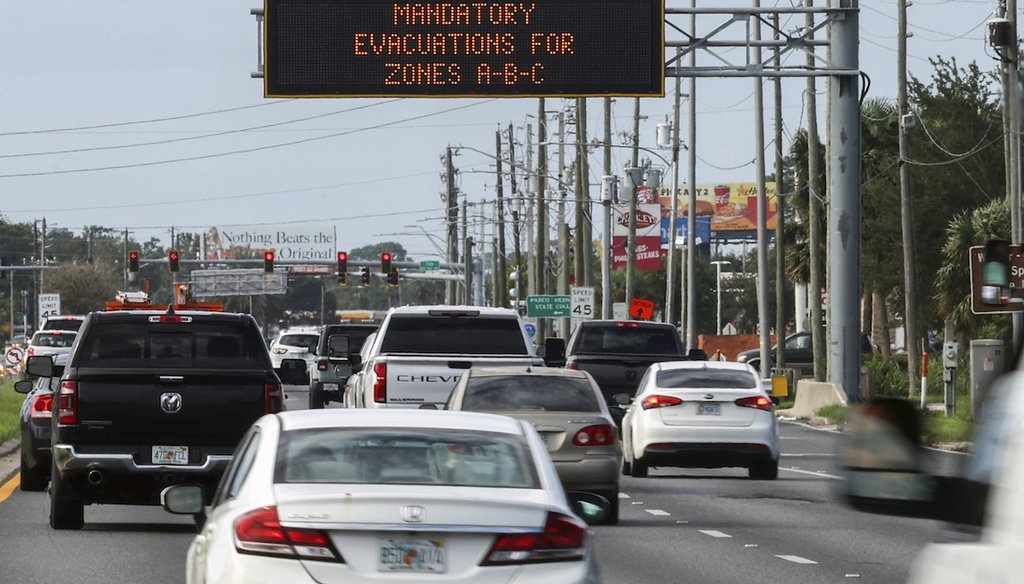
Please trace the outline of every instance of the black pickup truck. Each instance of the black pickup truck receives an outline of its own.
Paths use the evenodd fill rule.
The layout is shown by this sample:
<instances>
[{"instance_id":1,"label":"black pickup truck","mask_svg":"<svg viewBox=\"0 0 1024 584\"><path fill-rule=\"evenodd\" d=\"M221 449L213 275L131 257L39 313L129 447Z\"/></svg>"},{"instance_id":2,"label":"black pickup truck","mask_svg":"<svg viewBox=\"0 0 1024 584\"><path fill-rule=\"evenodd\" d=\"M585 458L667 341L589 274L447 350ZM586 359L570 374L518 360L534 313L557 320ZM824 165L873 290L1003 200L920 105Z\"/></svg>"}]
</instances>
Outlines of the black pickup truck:
<instances>
[{"instance_id":1,"label":"black pickup truck","mask_svg":"<svg viewBox=\"0 0 1024 584\"><path fill-rule=\"evenodd\" d=\"M616 422L620 422L624 413L615 401L614 396L621 393L634 394L641 378L651 364L666 361L686 360L687 356L676 328L672 324L637 321L590 320L581 322L570 337L566 347L566 368L588 371L598 384Z\"/></svg>"},{"instance_id":2,"label":"black pickup truck","mask_svg":"<svg viewBox=\"0 0 1024 584\"><path fill-rule=\"evenodd\" d=\"M252 423L265 414L283 410L281 381L273 367L255 319L246 314L188 311L117 311L90 313L82 326L65 368L52 406L50 524L54 529L79 529L84 523L84 504L159 504L159 493L168 485L184 482L201 484L212 494L240 439ZM51 360L42 358L29 363L29 374L50 375Z\"/></svg>"}]
</instances>

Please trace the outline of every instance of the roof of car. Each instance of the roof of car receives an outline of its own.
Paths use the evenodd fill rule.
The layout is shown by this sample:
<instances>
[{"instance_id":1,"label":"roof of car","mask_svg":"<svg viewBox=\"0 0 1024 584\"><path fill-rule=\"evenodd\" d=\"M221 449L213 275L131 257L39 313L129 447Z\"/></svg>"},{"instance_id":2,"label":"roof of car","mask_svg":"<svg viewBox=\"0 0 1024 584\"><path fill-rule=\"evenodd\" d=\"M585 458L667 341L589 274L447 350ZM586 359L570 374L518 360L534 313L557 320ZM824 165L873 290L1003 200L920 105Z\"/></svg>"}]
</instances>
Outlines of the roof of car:
<instances>
[{"instance_id":1,"label":"roof of car","mask_svg":"<svg viewBox=\"0 0 1024 584\"><path fill-rule=\"evenodd\" d=\"M391 314L428 314L432 311L457 312L476 312L481 316L500 316L519 317L515 310L506 308L475 306L424 305L406 306L393 308L388 312Z\"/></svg>"},{"instance_id":2,"label":"roof of car","mask_svg":"<svg viewBox=\"0 0 1024 584\"><path fill-rule=\"evenodd\" d=\"M411 409L317 409L289 411L276 414L280 419L284 431L320 428L396 427L409 428L469 430L515 434L523 434L518 421L508 417L489 414Z\"/></svg>"},{"instance_id":3,"label":"roof of car","mask_svg":"<svg viewBox=\"0 0 1024 584\"><path fill-rule=\"evenodd\" d=\"M587 374L583 371L553 367L500 367L489 368L472 369L470 374L474 377L491 376L507 376L511 375L534 376L556 377L571 378L586 378Z\"/></svg>"},{"instance_id":4,"label":"roof of car","mask_svg":"<svg viewBox=\"0 0 1024 584\"><path fill-rule=\"evenodd\" d=\"M654 364L654 366L662 370L685 369L714 369L733 370L748 371L752 369L751 366L745 363L718 361L669 361Z\"/></svg>"}]
</instances>

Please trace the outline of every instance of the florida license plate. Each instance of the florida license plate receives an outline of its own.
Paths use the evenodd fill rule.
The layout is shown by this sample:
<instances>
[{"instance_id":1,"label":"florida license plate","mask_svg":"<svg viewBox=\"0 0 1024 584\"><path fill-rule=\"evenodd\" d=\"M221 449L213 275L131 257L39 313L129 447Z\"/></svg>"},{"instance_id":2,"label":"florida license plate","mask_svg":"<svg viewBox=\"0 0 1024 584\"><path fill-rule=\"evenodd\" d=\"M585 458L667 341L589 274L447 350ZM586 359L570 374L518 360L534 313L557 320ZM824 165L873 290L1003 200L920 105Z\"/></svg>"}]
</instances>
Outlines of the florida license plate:
<instances>
[{"instance_id":1,"label":"florida license plate","mask_svg":"<svg viewBox=\"0 0 1024 584\"><path fill-rule=\"evenodd\" d=\"M698 404L697 415L721 415L720 405L718 404Z\"/></svg>"},{"instance_id":2,"label":"florida license plate","mask_svg":"<svg viewBox=\"0 0 1024 584\"><path fill-rule=\"evenodd\" d=\"M323 390L326 391L337 392L339 389L339 385L336 383L324 383L323 386Z\"/></svg>"},{"instance_id":3,"label":"florida license plate","mask_svg":"<svg viewBox=\"0 0 1024 584\"><path fill-rule=\"evenodd\" d=\"M384 539L380 541L378 559L378 571L385 572L408 572L445 573L447 552L444 540L406 540Z\"/></svg>"},{"instance_id":4,"label":"florida license plate","mask_svg":"<svg viewBox=\"0 0 1024 584\"><path fill-rule=\"evenodd\" d=\"M152 451L152 461L155 464L172 465L188 465L188 446L153 446Z\"/></svg>"}]
</instances>

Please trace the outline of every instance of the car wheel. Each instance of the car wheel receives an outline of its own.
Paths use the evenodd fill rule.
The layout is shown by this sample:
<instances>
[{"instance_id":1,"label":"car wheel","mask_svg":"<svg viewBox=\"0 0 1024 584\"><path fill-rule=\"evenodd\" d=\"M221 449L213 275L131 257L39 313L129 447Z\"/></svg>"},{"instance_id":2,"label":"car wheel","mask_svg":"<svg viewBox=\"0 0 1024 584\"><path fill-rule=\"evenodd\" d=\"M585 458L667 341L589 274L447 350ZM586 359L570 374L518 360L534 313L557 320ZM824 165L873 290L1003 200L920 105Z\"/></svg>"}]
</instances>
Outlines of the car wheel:
<instances>
[{"instance_id":1,"label":"car wheel","mask_svg":"<svg viewBox=\"0 0 1024 584\"><path fill-rule=\"evenodd\" d=\"M759 480L776 480L778 476L778 460L768 460L755 463L749 467L748 474L750 479Z\"/></svg>"},{"instance_id":2,"label":"car wheel","mask_svg":"<svg viewBox=\"0 0 1024 584\"><path fill-rule=\"evenodd\" d=\"M309 409L320 409L324 408L323 399L319 388L319 384L313 384L310 389L309 394Z\"/></svg>"},{"instance_id":3,"label":"car wheel","mask_svg":"<svg viewBox=\"0 0 1024 584\"><path fill-rule=\"evenodd\" d=\"M629 460L624 456L622 462L621 471L624 476L631 476L631 464Z\"/></svg>"},{"instance_id":4,"label":"car wheel","mask_svg":"<svg viewBox=\"0 0 1024 584\"><path fill-rule=\"evenodd\" d=\"M34 468L28 468L24 452L22 450L20 469L20 488L22 491L39 492L44 491L48 482L48 478L46 474L45 468L38 466Z\"/></svg>"},{"instance_id":5,"label":"car wheel","mask_svg":"<svg viewBox=\"0 0 1024 584\"><path fill-rule=\"evenodd\" d=\"M618 525L619 521L619 511L620 503L618 490L612 491L601 494L609 500L610 506L609 514L602 523L605 525Z\"/></svg>"},{"instance_id":6,"label":"car wheel","mask_svg":"<svg viewBox=\"0 0 1024 584\"><path fill-rule=\"evenodd\" d=\"M649 473L648 465L640 459L634 459L631 464L630 475L636 478L644 478L648 477L648 471Z\"/></svg>"},{"instance_id":7,"label":"car wheel","mask_svg":"<svg viewBox=\"0 0 1024 584\"><path fill-rule=\"evenodd\" d=\"M67 495L68 488L60 478L54 468L51 472L50 509L50 524L53 529L80 529L84 524L84 503L79 499Z\"/></svg>"}]
</instances>

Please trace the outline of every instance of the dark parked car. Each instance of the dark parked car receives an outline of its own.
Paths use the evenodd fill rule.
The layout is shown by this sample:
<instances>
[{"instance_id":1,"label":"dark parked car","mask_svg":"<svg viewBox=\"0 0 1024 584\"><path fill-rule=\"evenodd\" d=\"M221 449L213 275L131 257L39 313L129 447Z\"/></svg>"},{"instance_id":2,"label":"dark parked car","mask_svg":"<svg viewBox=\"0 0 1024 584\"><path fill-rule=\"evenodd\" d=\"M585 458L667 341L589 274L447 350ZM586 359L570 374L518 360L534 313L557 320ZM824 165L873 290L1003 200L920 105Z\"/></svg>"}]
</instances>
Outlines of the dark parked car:
<instances>
[{"instance_id":1,"label":"dark parked car","mask_svg":"<svg viewBox=\"0 0 1024 584\"><path fill-rule=\"evenodd\" d=\"M54 357L53 375L49 377L39 377L34 380L21 380L15 383L15 391L26 394L20 413L21 446L20 467L20 488L24 491L44 491L49 481L51 458L50 446L53 396L59 388L60 378L67 361L67 353Z\"/></svg>"},{"instance_id":2,"label":"dark parked car","mask_svg":"<svg viewBox=\"0 0 1024 584\"><path fill-rule=\"evenodd\" d=\"M789 336L785 340L785 367L800 370L802 374L807 374L813 371L813 350L811 332L800 332ZM757 371L760 367L760 349L751 349L738 354L736 362L748 363ZM870 354L878 351L868 335L862 333L861 338L861 354ZM773 345L769 353L772 360L770 367L774 365L774 361L777 345Z\"/></svg>"}]
</instances>

